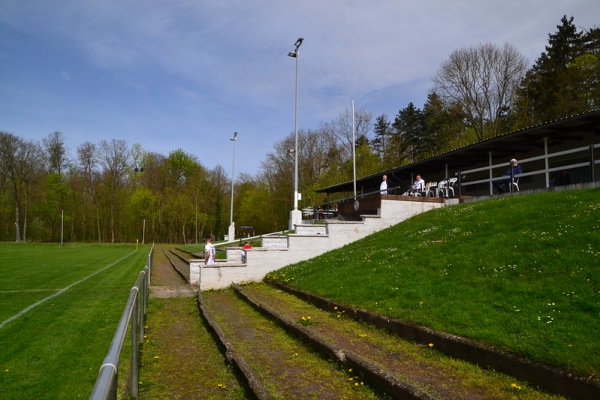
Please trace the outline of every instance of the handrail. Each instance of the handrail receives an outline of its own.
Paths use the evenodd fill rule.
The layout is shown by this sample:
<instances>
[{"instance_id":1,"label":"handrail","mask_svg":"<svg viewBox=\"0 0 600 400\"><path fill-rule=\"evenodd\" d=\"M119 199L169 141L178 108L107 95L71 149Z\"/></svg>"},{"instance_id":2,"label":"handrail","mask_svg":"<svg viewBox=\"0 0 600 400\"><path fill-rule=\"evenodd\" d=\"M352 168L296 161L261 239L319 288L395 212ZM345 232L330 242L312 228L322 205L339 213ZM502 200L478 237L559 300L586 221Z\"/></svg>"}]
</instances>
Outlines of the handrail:
<instances>
[{"instance_id":1,"label":"handrail","mask_svg":"<svg viewBox=\"0 0 600 400\"><path fill-rule=\"evenodd\" d=\"M550 168L548 167L515 175L517 177L533 176L536 175L546 174L567 169L573 169L593 165L600 164L600 160L595 160L592 153L589 161L559 166ZM534 161L543 160L548 160L555 157L588 151L592 151L594 149L600 148L600 144L593 144L560 151L553 153L549 153L519 160L521 164ZM458 175L462 178L468 174L484 171L491 171L496 168L507 165L506 161L505 163L495 164L468 170L459 171L455 174ZM506 179L507 178L502 176L500 177L494 177L465 182L461 178L459 187L459 192L462 187L464 187L497 181Z\"/></svg>"},{"instance_id":2,"label":"handrail","mask_svg":"<svg viewBox=\"0 0 600 400\"><path fill-rule=\"evenodd\" d=\"M98 377L90 397L94 400L116 400L118 383L118 369L122 346L125 340L130 320L132 325L131 330L131 361L129 385L128 389L132 398L137 399L139 389L138 384L139 368L138 355L138 344L143 342L145 319L152 261L154 246L152 246L148 258L147 264L140 273L131 290L129 297L107 354L99 371Z\"/></svg>"}]
</instances>

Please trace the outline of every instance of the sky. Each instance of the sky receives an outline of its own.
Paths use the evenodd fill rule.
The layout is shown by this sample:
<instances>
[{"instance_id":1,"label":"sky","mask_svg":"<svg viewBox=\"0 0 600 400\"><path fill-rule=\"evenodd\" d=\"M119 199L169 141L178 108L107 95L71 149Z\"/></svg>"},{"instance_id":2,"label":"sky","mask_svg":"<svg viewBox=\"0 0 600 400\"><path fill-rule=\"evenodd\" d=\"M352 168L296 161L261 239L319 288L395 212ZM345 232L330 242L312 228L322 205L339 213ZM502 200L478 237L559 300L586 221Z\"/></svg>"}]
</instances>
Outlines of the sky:
<instances>
[{"instance_id":1,"label":"sky","mask_svg":"<svg viewBox=\"0 0 600 400\"><path fill-rule=\"evenodd\" d=\"M452 51L490 42L498 45L511 44L533 64L541 54L550 34L555 32L563 15L572 16L580 30L600 26L600 0L301 0L0 0L0 130L28 140L40 141L56 130L62 132L72 160L76 157L76 148L85 142L118 139L141 144L144 150L166 155L179 148L197 157L201 164L211 169L221 165L228 173L258 175L266 155L276 144L295 131L296 65L298 69L298 129L317 129L322 122L330 122L353 105L377 115L386 114L390 120L410 102L421 108L433 84L431 79ZM300 36L303 40L297 60L287 56ZM237 142L229 141L237 131Z\"/></svg>"}]
</instances>

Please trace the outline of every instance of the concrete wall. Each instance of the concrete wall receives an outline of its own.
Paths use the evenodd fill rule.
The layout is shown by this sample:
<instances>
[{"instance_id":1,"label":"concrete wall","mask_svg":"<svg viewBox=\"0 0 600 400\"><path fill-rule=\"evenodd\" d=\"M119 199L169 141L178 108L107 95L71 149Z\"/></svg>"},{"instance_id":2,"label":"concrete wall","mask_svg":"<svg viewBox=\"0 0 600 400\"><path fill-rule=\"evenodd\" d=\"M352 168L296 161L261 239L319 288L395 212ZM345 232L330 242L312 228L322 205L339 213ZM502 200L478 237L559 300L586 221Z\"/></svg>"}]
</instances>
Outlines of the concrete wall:
<instances>
[{"instance_id":1,"label":"concrete wall","mask_svg":"<svg viewBox=\"0 0 600 400\"><path fill-rule=\"evenodd\" d=\"M269 273L285 266L309 259L358 240L376 232L397 224L415 215L437 208L445 206L445 202L433 202L382 200L378 215L363 216L363 221L343 221L327 220L325 224L302 224L297 226L296 234L291 234L287 236L277 235L263 236L263 247L257 248L247 251L247 263L236 262L236 258L241 260L241 253L229 255L228 248L228 262L218 262L213 266L207 267L201 262L190 264L190 284L199 285L201 290L218 289L226 288L233 283L260 281Z\"/></svg>"}]
</instances>

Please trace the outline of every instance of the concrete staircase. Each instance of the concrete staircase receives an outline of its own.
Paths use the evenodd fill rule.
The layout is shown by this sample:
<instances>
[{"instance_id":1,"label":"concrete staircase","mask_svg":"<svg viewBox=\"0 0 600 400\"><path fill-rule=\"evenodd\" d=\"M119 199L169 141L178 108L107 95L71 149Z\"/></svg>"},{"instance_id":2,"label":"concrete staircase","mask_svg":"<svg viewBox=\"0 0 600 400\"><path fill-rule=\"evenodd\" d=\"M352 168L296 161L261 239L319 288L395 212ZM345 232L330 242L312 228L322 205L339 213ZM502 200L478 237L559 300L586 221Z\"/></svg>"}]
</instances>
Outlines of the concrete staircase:
<instances>
[{"instance_id":1,"label":"concrete staircase","mask_svg":"<svg viewBox=\"0 0 600 400\"><path fill-rule=\"evenodd\" d=\"M225 288L234 283L241 283L253 281L261 281L268 273L288 265L307 260L361 239L369 235L397 224L415 215L437 208L459 203L457 199L436 199L401 196L382 196L377 205L376 214L361 215L361 221L326 220L322 223L301 224L295 225L295 232L289 235L271 234L262 236L262 247L256 247L247 252L246 263L242 263L242 249L238 247L227 248L227 261L221 261L212 266L205 266L202 260L190 260L190 284L199 286L200 291Z\"/></svg>"}]
</instances>

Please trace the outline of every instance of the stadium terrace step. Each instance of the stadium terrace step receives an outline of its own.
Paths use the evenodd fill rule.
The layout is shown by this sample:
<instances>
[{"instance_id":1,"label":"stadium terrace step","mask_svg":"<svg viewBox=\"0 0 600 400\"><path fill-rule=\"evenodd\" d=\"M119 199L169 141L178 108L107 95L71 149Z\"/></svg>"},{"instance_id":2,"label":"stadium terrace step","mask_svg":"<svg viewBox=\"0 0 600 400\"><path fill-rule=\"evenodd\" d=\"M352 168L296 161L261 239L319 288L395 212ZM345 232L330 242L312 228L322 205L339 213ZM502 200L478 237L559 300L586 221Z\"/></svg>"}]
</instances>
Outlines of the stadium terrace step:
<instances>
[{"instance_id":1,"label":"stadium terrace step","mask_svg":"<svg viewBox=\"0 0 600 400\"><path fill-rule=\"evenodd\" d=\"M343 392L328 393L332 388L331 376L327 374L306 375L306 369L314 369L314 359L307 360L305 351L311 353L314 348L326 359L333 359L351 374L347 379L352 384L373 388L374 395L378 397L422 399L446 398L465 399L514 398L518 389L520 398L552 399L557 397L539 392L504 375L491 373L439 355L432 347L403 342L395 336L355 321L340 314L323 311L279 290L260 284L233 288L238 295L265 317L251 311L231 290L202 293L201 307L227 349L228 358L233 362L238 363L258 390L257 398L291 398L316 396L320 398L343 398ZM284 335L270 323L271 318L293 336ZM298 373L313 383L309 386L297 382ZM358 391L348 398L364 398L369 392ZM294 382L288 381L290 375L294 377Z\"/></svg>"}]
</instances>

